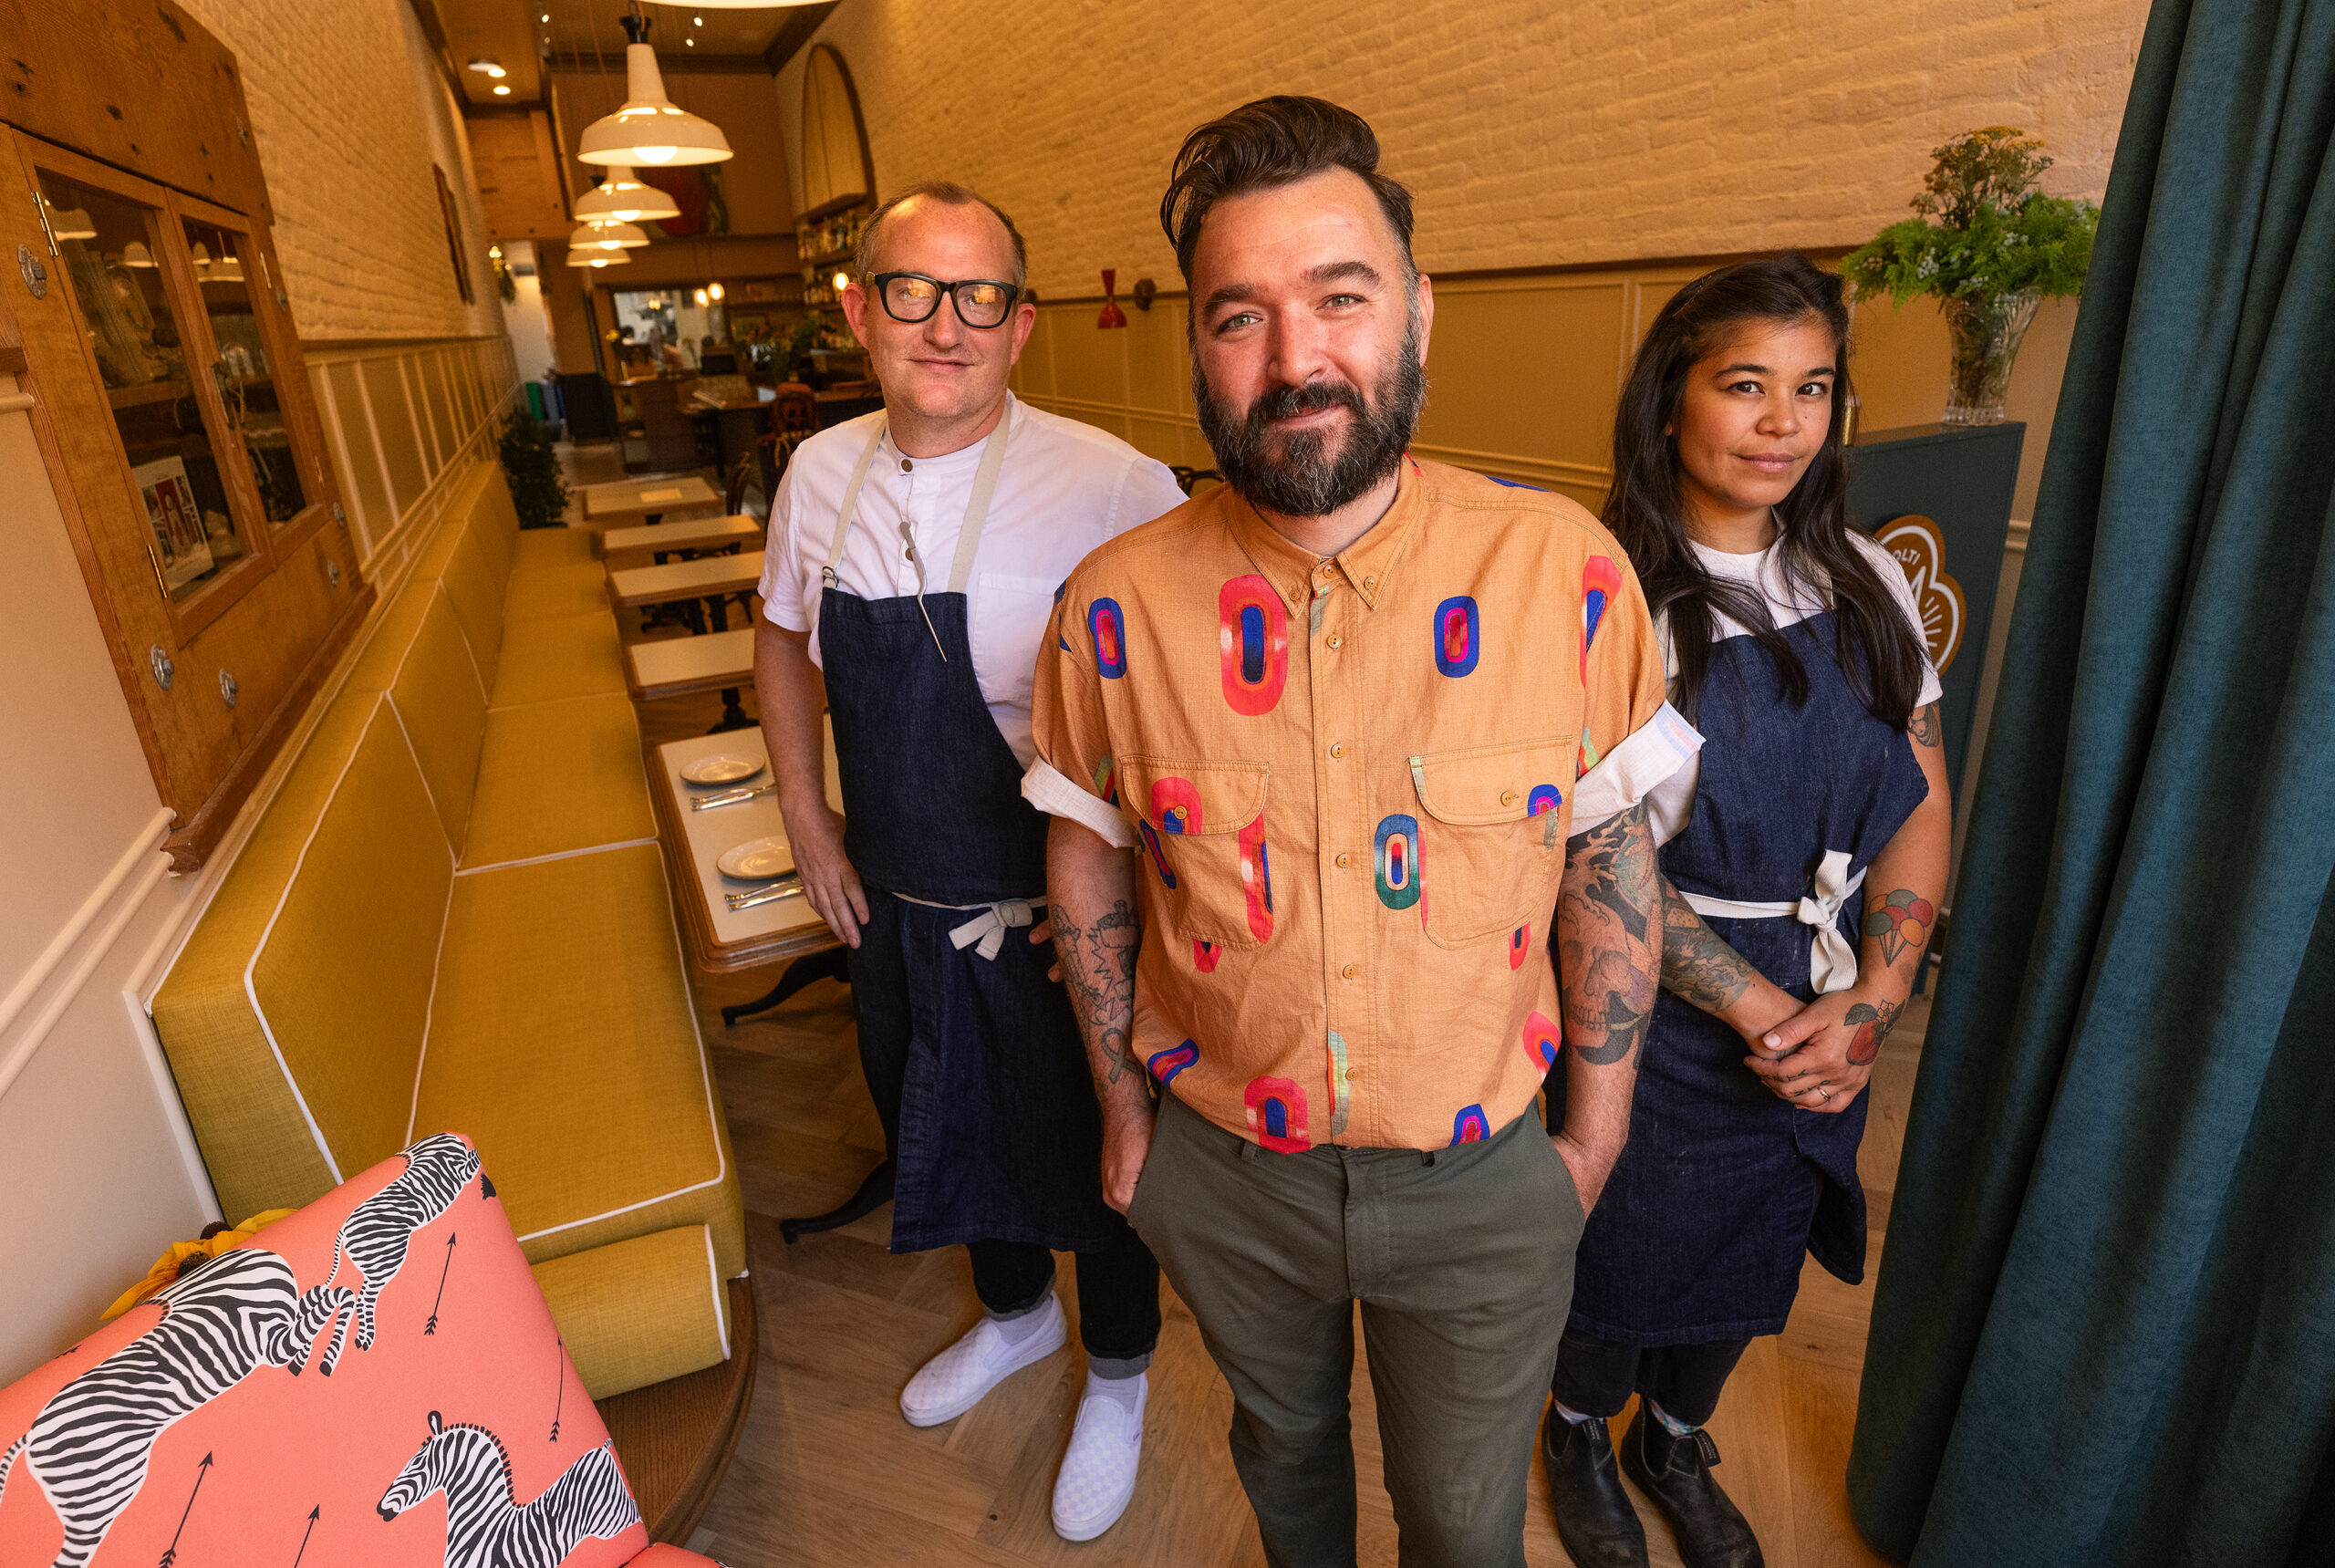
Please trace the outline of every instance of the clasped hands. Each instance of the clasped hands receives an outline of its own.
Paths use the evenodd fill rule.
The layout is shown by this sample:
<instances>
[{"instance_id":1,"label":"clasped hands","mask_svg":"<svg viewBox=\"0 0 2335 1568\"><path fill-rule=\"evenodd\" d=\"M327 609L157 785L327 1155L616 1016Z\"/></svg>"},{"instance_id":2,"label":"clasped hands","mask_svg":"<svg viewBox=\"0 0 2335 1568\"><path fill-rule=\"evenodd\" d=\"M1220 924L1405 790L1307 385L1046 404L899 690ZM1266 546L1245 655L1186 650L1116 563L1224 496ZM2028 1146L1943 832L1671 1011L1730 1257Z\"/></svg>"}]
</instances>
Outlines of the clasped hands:
<instances>
[{"instance_id":1,"label":"clasped hands","mask_svg":"<svg viewBox=\"0 0 2335 1568\"><path fill-rule=\"evenodd\" d=\"M1776 1096L1805 1110L1833 1115L1849 1109L1868 1084L1882 1039L1903 1005L1862 984L1820 996L1804 1004L1779 987L1762 980L1756 998L1748 994L1730 1019L1751 1050L1744 1064Z\"/></svg>"}]
</instances>

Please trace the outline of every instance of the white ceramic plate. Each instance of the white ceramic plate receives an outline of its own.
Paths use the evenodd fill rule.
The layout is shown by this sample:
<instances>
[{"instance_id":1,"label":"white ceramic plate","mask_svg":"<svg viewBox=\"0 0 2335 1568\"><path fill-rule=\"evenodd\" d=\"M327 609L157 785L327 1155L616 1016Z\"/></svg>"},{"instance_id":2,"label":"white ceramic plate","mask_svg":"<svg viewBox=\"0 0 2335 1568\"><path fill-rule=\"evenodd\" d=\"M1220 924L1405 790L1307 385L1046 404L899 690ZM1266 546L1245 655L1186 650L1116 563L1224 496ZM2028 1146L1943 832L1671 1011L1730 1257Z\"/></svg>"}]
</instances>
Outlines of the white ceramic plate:
<instances>
[{"instance_id":1,"label":"white ceramic plate","mask_svg":"<svg viewBox=\"0 0 2335 1568\"><path fill-rule=\"evenodd\" d=\"M700 759L682 768L680 776L690 783L707 785L730 784L752 777L763 772L765 764L761 761L749 756L732 753L722 753Z\"/></svg>"},{"instance_id":2,"label":"white ceramic plate","mask_svg":"<svg viewBox=\"0 0 2335 1568\"><path fill-rule=\"evenodd\" d=\"M734 846L717 857L717 868L727 876L744 880L769 880L794 870L794 857L784 837L765 836Z\"/></svg>"}]
</instances>

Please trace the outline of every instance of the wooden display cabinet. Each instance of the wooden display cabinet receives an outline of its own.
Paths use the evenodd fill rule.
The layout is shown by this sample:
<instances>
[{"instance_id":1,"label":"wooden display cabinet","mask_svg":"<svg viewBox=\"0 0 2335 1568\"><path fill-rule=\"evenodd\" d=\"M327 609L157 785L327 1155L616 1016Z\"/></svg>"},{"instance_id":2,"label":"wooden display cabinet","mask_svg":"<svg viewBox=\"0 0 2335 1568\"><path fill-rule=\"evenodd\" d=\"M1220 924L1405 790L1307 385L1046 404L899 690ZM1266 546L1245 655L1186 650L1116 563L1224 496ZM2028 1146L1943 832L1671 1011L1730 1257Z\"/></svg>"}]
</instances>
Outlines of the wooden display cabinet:
<instances>
[{"instance_id":1,"label":"wooden display cabinet","mask_svg":"<svg viewBox=\"0 0 2335 1568\"><path fill-rule=\"evenodd\" d=\"M12 22L14 95L0 99L0 246L16 259L0 282L0 356L20 360L35 431L162 801L178 815L165 846L180 871L199 867L307 706L374 597L359 571L269 234L265 194L233 56L169 0L151 9L0 0L0 24Z\"/></svg>"}]
</instances>

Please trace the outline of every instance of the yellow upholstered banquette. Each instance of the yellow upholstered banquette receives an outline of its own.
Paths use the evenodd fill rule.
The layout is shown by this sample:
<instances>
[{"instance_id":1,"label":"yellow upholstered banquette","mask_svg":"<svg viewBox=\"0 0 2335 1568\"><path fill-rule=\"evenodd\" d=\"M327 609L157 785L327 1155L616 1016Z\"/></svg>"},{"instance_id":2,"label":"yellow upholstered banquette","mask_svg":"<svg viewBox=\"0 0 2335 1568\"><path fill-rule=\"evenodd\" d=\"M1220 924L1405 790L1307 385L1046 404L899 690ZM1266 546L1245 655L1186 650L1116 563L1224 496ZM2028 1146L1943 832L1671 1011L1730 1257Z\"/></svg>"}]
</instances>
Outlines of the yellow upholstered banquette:
<instances>
[{"instance_id":1,"label":"yellow upholstered banquette","mask_svg":"<svg viewBox=\"0 0 2335 1568\"><path fill-rule=\"evenodd\" d=\"M460 490L155 996L153 1016L221 1201L230 1218L306 1203L422 1136L457 1131L480 1149L586 1386L600 1398L714 1364L727 1352L723 1282L745 1269L741 1191L708 1056L698 1030L601 566L584 530L519 531L501 472L485 464Z\"/></svg>"}]
</instances>

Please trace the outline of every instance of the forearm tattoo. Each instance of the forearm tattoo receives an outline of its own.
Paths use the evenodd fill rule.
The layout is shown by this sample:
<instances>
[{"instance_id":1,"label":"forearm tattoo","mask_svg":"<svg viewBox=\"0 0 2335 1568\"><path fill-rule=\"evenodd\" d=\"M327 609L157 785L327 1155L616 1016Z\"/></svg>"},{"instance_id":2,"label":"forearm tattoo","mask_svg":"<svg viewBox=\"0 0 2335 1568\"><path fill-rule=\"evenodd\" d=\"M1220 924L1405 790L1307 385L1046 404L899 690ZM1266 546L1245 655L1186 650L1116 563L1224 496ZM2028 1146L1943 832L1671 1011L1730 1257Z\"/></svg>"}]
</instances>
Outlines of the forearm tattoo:
<instances>
[{"instance_id":1,"label":"forearm tattoo","mask_svg":"<svg viewBox=\"0 0 2335 1568\"><path fill-rule=\"evenodd\" d=\"M1662 934L1656 917L1661 897L1654 847L1643 803L1568 842L1566 872L1557 910L1558 950L1567 1044L1585 1062L1602 1066L1626 1061L1638 1047L1649 1024L1659 968L1653 947Z\"/></svg>"},{"instance_id":2,"label":"forearm tattoo","mask_svg":"<svg viewBox=\"0 0 2335 1568\"><path fill-rule=\"evenodd\" d=\"M1132 1027L1136 966L1140 944L1139 919L1126 899L1119 899L1088 926L1081 928L1057 914L1054 943L1098 1079L1116 1086L1130 1068L1139 1075L1143 1069L1134 1052Z\"/></svg>"},{"instance_id":3,"label":"forearm tattoo","mask_svg":"<svg viewBox=\"0 0 2335 1568\"><path fill-rule=\"evenodd\" d=\"M1664 923L1662 985L1699 1010L1717 1015L1741 998L1756 977L1756 971L1707 925L1698 913L1665 877L1660 881Z\"/></svg>"},{"instance_id":4,"label":"forearm tattoo","mask_svg":"<svg viewBox=\"0 0 2335 1568\"><path fill-rule=\"evenodd\" d=\"M1917 958L1926 943L1935 913L1933 904L1909 889L1900 888L1874 896L1868 905L1863 934L1878 940L1884 964L1894 968L1908 951Z\"/></svg>"},{"instance_id":5,"label":"forearm tattoo","mask_svg":"<svg viewBox=\"0 0 2335 1568\"><path fill-rule=\"evenodd\" d=\"M1843 1015L1843 1023L1854 1032L1846 1054L1850 1064L1868 1066L1877 1059L1884 1041L1894 1026L1903 1010L1903 1002L1884 1002L1877 1006L1864 1003L1852 1004Z\"/></svg>"},{"instance_id":6,"label":"forearm tattoo","mask_svg":"<svg viewBox=\"0 0 2335 1568\"><path fill-rule=\"evenodd\" d=\"M1916 710L1909 720L1908 733L1915 743L1925 746L1941 746L1943 742L1943 730L1938 703L1934 701Z\"/></svg>"}]
</instances>

